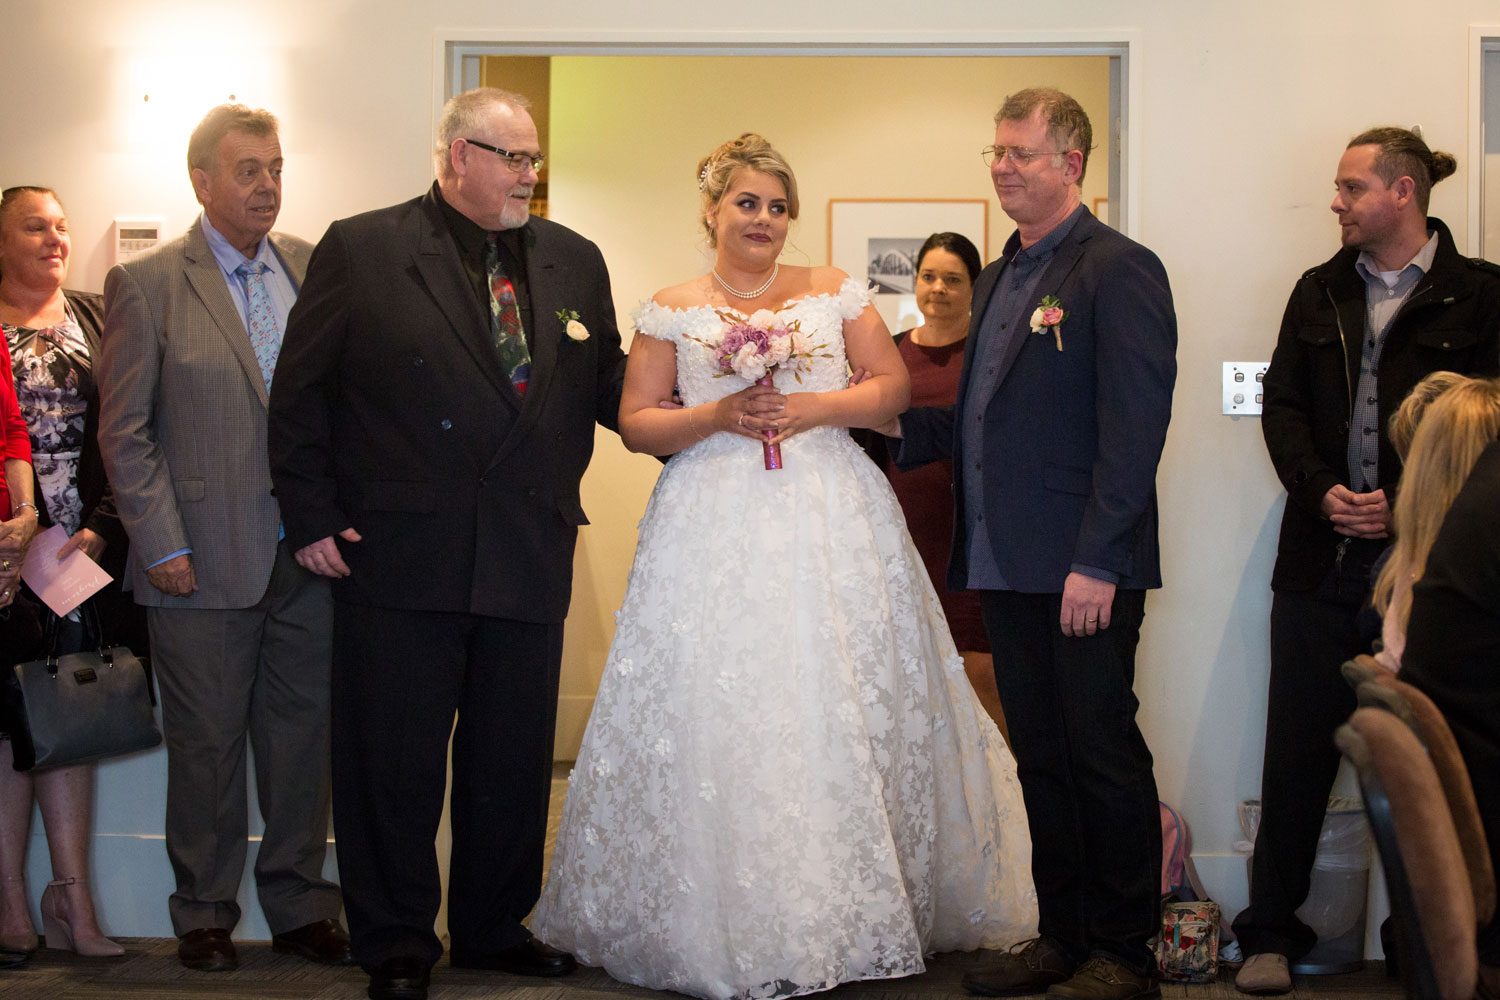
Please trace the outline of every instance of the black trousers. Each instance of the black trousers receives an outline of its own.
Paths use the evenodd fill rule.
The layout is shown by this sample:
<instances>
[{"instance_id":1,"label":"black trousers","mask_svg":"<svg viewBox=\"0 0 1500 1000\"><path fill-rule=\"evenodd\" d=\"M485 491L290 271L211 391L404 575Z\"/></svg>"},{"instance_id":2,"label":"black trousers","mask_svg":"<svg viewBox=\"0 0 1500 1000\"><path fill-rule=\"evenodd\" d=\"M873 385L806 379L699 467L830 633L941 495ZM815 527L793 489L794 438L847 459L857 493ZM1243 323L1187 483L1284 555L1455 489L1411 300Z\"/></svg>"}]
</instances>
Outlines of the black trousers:
<instances>
[{"instance_id":1,"label":"black trousers","mask_svg":"<svg viewBox=\"0 0 1500 1000\"><path fill-rule=\"evenodd\" d=\"M1069 638L1060 629L1061 594L1024 594L1001 591L981 591L981 607L993 650L996 677L1009 726L1032 837L1032 869L1039 900L1039 930L1077 963L1092 955L1106 955L1140 974L1155 974L1155 957L1148 943L1160 928L1161 829L1152 757L1135 719L1138 703L1133 690L1134 658L1144 614L1144 591L1122 590L1115 594L1109 628L1089 637Z\"/></svg>"},{"instance_id":2,"label":"black trousers","mask_svg":"<svg viewBox=\"0 0 1500 1000\"><path fill-rule=\"evenodd\" d=\"M1236 917L1233 928L1247 955L1269 952L1299 960L1316 944L1316 933L1294 914L1307 897L1317 843L1341 757L1332 735L1356 708L1356 695L1340 674L1343 662L1371 648L1357 624L1360 609L1369 600L1370 569L1386 543L1372 540L1351 540L1337 563L1316 589L1306 592L1276 591L1271 610L1270 673L1260 819L1251 867L1250 905Z\"/></svg>"},{"instance_id":3,"label":"black trousers","mask_svg":"<svg viewBox=\"0 0 1500 1000\"><path fill-rule=\"evenodd\" d=\"M443 952L433 928L442 897L434 842L441 816L452 736L451 849L448 926L453 947L489 953L517 944L529 935L520 923L539 897L549 795L563 624L537 624L462 614L395 610L335 602L332 705L333 810L340 875L356 960L369 972L391 958L415 958L434 964Z\"/></svg>"}]
</instances>

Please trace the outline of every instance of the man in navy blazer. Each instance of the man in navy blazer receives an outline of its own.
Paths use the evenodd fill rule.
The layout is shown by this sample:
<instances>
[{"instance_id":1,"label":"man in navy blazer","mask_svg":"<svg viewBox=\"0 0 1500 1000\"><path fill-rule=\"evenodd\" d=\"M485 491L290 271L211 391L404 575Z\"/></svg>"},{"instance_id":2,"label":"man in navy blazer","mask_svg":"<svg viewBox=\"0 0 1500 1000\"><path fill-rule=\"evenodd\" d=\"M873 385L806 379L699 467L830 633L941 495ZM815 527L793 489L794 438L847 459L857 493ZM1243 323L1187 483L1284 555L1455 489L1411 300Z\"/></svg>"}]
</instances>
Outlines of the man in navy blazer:
<instances>
[{"instance_id":1,"label":"man in navy blazer","mask_svg":"<svg viewBox=\"0 0 1500 1000\"><path fill-rule=\"evenodd\" d=\"M270 406L270 461L288 540L304 567L334 579L332 730L334 813L339 865L355 957L371 975L371 1000L421 1000L443 947L433 928L442 895L433 843L442 813L451 733L453 843L447 908L452 966L552 977L572 971L573 958L533 939L522 922L540 894L563 629L578 527L587 523L578 493L599 425L616 428L624 365L607 271L599 248L579 234L527 212L542 157L536 128L520 95L480 88L449 100L437 128L435 185L415 200L333 223L312 255L302 293L291 315Z\"/></svg>"},{"instance_id":2,"label":"man in navy blazer","mask_svg":"<svg viewBox=\"0 0 1500 1000\"><path fill-rule=\"evenodd\" d=\"M1010 96L996 117L995 146L985 152L1001 207L1018 224L1003 253L978 279L958 401L953 408L916 408L901 417L895 461L904 469L952 456L957 509L948 585L978 590L1033 834L1033 872L1039 899L1039 938L964 978L971 994L1126 999L1159 996L1150 939L1159 927L1160 825L1151 755L1135 721L1134 659L1147 589L1160 587L1155 476L1170 416L1175 370L1176 323L1166 274L1155 254L1100 223L1081 205L1080 188L1093 138L1088 117L1075 99L1058 91L1032 88Z\"/></svg>"}]
</instances>

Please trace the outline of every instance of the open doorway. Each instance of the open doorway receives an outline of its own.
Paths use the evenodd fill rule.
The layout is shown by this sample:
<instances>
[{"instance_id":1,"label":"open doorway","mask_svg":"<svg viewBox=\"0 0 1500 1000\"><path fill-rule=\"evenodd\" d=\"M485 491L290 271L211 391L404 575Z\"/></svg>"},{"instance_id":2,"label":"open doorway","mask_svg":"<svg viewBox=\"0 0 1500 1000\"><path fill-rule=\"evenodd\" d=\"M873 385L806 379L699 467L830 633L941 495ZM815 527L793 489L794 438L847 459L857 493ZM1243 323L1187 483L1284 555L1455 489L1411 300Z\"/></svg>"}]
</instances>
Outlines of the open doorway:
<instances>
[{"instance_id":1,"label":"open doorway","mask_svg":"<svg viewBox=\"0 0 1500 1000\"><path fill-rule=\"evenodd\" d=\"M698 218L697 163L715 145L744 131L759 131L783 151L796 171L803 205L783 259L800 264L830 264L832 203L899 203L920 215L922 205L976 204L983 213L985 258L995 257L1013 228L999 208L979 149L993 141L992 117L1006 94L1030 85L1055 85L1077 95L1092 118L1096 133L1084 189L1085 204L1106 222L1127 232L1131 229L1128 135L1129 49L1127 41L1024 47L1000 45L870 47L865 45L785 46L463 42L443 41L442 77L434 91L434 110L450 95L481 84L519 91L530 97L547 162L545 198L538 211L597 242L607 262L627 344L630 309L657 289L706 270L710 263ZM635 526L661 467L655 461L626 453L614 436L601 430L581 498L593 524L579 535L572 609L566 623L555 757L573 760L613 636L613 612L620 606L636 540ZM898 315L886 317L891 330L903 329Z\"/></svg>"},{"instance_id":2,"label":"open doorway","mask_svg":"<svg viewBox=\"0 0 1500 1000\"><path fill-rule=\"evenodd\" d=\"M1120 225L1116 57L1101 55L1022 56L706 55L525 55L484 53L464 56L465 71L453 86L498 86L528 95L548 159L532 210L585 232L605 252L616 287L633 300L676 277L705 270L694 175L700 158L723 141L748 130L762 133L788 157L798 176L802 208L784 259L798 264L834 264L863 279L867 236L919 242L931 231L953 229L972 238L986 261L996 256L1013 226L994 206L994 191L978 150L990 141L993 115L1004 95L1034 84L1054 85L1076 96L1096 123L1096 137L1082 191L1084 205L1109 224ZM914 295L881 294L876 304L892 331L908 328L917 317Z\"/></svg>"}]
</instances>

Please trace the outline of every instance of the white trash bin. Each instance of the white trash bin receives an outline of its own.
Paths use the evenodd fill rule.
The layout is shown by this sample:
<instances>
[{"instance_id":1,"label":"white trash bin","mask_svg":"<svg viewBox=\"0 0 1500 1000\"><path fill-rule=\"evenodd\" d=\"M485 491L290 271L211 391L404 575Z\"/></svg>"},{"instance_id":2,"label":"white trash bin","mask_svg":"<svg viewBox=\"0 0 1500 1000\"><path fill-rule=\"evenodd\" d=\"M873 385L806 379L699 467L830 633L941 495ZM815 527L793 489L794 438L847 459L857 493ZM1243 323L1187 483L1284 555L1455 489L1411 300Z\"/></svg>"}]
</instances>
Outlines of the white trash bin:
<instances>
[{"instance_id":1,"label":"white trash bin","mask_svg":"<svg viewBox=\"0 0 1500 1000\"><path fill-rule=\"evenodd\" d=\"M1308 954L1290 966L1296 974L1331 974L1357 971L1363 966L1369 870L1371 862L1371 835L1361 800L1356 797L1333 797L1329 802L1314 861L1308 895L1296 915L1318 934L1318 942ZM1260 799L1250 799L1239 803L1239 821L1246 838L1253 845L1260 820ZM1247 860L1247 867L1253 863L1253 856Z\"/></svg>"}]
</instances>

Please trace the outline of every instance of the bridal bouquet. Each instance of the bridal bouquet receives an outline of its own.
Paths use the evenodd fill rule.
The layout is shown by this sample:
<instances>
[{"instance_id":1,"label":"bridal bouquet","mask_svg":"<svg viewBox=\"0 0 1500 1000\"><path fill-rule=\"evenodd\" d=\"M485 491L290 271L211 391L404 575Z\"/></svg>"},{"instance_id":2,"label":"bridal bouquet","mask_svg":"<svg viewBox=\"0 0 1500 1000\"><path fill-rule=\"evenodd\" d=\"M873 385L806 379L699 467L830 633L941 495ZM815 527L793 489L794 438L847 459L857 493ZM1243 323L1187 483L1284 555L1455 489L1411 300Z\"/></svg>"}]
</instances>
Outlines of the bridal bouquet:
<instances>
[{"instance_id":1,"label":"bridal bouquet","mask_svg":"<svg viewBox=\"0 0 1500 1000\"><path fill-rule=\"evenodd\" d=\"M760 310L748 317L720 310L718 314L725 325L724 335L717 345L697 340L713 352L717 369L714 378L735 375L761 385L770 386L775 372L784 366L790 369L797 382L801 384L801 374L815 357L833 357L824 352L826 344L809 345L801 333L798 321L782 325L770 310ZM776 433L768 430L764 434L767 440L763 445L766 470L781 469L780 446L769 441Z\"/></svg>"}]
</instances>

